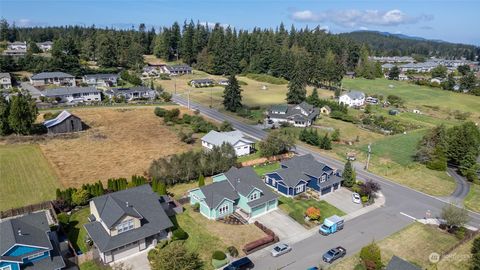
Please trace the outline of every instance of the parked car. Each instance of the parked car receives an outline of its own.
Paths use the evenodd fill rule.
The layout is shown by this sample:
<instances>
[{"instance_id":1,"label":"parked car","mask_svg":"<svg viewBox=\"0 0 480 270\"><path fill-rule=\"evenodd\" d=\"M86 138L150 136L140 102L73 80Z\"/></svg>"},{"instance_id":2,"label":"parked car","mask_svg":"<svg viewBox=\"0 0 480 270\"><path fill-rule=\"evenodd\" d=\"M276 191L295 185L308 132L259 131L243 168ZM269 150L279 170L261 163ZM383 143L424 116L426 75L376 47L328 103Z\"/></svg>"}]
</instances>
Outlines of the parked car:
<instances>
[{"instance_id":1,"label":"parked car","mask_svg":"<svg viewBox=\"0 0 480 270\"><path fill-rule=\"evenodd\" d=\"M361 198L359 194L357 193L352 193L352 201L353 203L360 204L361 202Z\"/></svg>"},{"instance_id":2,"label":"parked car","mask_svg":"<svg viewBox=\"0 0 480 270\"><path fill-rule=\"evenodd\" d=\"M336 260L345 256L346 254L346 249L340 246L332 249L331 249L324 254L323 257L323 261L328 263L332 263Z\"/></svg>"},{"instance_id":3,"label":"parked car","mask_svg":"<svg viewBox=\"0 0 480 270\"><path fill-rule=\"evenodd\" d=\"M344 219L336 215L335 215L328 218L325 218L323 224L321 225L319 229L319 233L326 236L330 234L332 234L343 229L344 225Z\"/></svg>"},{"instance_id":4,"label":"parked car","mask_svg":"<svg viewBox=\"0 0 480 270\"><path fill-rule=\"evenodd\" d=\"M291 247L286 244L278 244L272 249L271 253L273 257L277 257L286 253L290 252L292 249Z\"/></svg>"},{"instance_id":5,"label":"parked car","mask_svg":"<svg viewBox=\"0 0 480 270\"><path fill-rule=\"evenodd\" d=\"M319 268L315 266L313 267L311 267L306 270L319 270Z\"/></svg>"},{"instance_id":6,"label":"parked car","mask_svg":"<svg viewBox=\"0 0 480 270\"><path fill-rule=\"evenodd\" d=\"M222 269L225 270L242 270L253 269L254 267L254 265L252 261L247 257L244 257L231 263Z\"/></svg>"}]
</instances>

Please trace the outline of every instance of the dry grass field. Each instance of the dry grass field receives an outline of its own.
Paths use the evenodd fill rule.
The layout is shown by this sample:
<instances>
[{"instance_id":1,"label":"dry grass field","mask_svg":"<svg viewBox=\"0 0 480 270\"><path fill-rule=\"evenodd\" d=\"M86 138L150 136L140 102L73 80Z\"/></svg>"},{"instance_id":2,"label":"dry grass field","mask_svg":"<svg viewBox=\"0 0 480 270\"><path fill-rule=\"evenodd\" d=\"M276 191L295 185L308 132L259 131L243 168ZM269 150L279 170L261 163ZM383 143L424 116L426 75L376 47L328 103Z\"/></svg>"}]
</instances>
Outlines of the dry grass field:
<instances>
[{"instance_id":1,"label":"dry grass field","mask_svg":"<svg viewBox=\"0 0 480 270\"><path fill-rule=\"evenodd\" d=\"M101 180L105 181L110 178L117 177L130 177L134 174L143 175L153 159L185 151L197 146L193 146L180 142L173 130L163 124L163 120L153 114L154 107L136 107L134 108L97 108L71 109L72 113L80 117L91 128L72 139L52 139L40 143L41 148L47 158L53 166L59 177L61 184L66 187L72 186L77 187L85 183Z\"/></svg>"}]
</instances>

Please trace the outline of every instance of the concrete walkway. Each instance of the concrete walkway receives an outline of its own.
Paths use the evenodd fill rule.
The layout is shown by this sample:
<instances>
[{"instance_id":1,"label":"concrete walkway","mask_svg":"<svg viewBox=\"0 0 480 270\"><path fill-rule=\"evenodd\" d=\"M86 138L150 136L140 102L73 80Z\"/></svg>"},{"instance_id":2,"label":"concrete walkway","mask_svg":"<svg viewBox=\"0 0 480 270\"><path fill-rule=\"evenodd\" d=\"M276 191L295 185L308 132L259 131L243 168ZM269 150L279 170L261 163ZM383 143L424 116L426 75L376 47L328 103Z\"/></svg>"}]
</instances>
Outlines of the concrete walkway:
<instances>
[{"instance_id":1,"label":"concrete walkway","mask_svg":"<svg viewBox=\"0 0 480 270\"><path fill-rule=\"evenodd\" d=\"M284 242L288 239L294 238L298 235L301 235L308 231L304 227L297 222L280 209L278 209L258 217L252 219L252 222L257 221L261 223L271 230L279 237L280 241Z\"/></svg>"},{"instance_id":2,"label":"concrete walkway","mask_svg":"<svg viewBox=\"0 0 480 270\"><path fill-rule=\"evenodd\" d=\"M113 263L110 263L110 266L117 265L121 263L127 268L125 269L138 270L151 270L150 265L147 256L149 251L154 248L154 245L151 245L146 249L139 252L125 257L117 260Z\"/></svg>"}]
</instances>

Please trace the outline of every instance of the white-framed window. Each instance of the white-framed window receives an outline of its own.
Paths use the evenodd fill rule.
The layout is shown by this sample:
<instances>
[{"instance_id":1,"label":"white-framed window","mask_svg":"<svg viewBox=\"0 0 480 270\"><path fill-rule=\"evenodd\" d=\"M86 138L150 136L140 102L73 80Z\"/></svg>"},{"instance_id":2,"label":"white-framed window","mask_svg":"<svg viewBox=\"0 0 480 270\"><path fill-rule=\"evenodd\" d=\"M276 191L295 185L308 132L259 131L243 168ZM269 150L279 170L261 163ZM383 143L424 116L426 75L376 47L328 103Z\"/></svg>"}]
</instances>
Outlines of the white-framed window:
<instances>
[{"instance_id":1,"label":"white-framed window","mask_svg":"<svg viewBox=\"0 0 480 270\"><path fill-rule=\"evenodd\" d=\"M296 189L296 193L299 193L303 191L303 185L300 185L295 188Z\"/></svg>"},{"instance_id":2,"label":"white-framed window","mask_svg":"<svg viewBox=\"0 0 480 270\"><path fill-rule=\"evenodd\" d=\"M326 181L326 175L324 175L326 174L322 175L320 182L322 183Z\"/></svg>"},{"instance_id":3,"label":"white-framed window","mask_svg":"<svg viewBox=\"0 0 480 270\"><path fill-rule=\"evenodd\" d=\"M219 214L222 215L228 213L229 209L229 208L228 204L224 205L219 208Z\"/></svg>"},{"instance_id":4,"label":"white-framed window","mask_svg":"<svg viewBox=\"0 0 480 270\"><path fill-rule=\"evenodd\" d=\"M12 270L11 266L9 265L1 267L0 266L0 270Z\"/></svg>"},{"instance_id":5,"label":"white-framed window","mask_svg":"<svg viewBox=\"0 0 480 270\"><path fill-rule=\"evenodd\" d=\"M256 200L258 198L258 194L259 193L255 192L251 194L249 198L250 201Z\"/></svg>"},{"instance_id":6,"label":"white-framed window","mask_svg":"<svg viewBox=\"0 0 480 270\"><path fill-rule=\"evenodd\" d=\"M126 221L116 226L116 228L118 233L122 233L130 230L134 228L134 223L133 219L131 219Z\"/></svg>"},{"instance_id":7,"label":"white-framed window","mask_svg":"<svg viewBox=\"0 0 480 270\"><path fill-rule=\"evenodd\" d=\"M37 252L39 253L35 253L28 256L27 257L28 260L32 260L36 258L40 257L44 255L44 252Z\"/></svg>"}]
</instances>

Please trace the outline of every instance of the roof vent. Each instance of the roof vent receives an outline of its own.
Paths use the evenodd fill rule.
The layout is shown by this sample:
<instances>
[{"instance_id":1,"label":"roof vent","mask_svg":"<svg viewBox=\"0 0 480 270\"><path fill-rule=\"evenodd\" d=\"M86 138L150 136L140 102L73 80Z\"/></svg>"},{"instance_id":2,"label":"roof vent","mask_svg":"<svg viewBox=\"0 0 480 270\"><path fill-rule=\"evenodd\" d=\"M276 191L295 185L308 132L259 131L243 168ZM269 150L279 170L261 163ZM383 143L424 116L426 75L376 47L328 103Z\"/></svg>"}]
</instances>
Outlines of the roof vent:
<instances>
[{"instance_id":1,"label":"roof vent","mask_svg":"<svg viewBox=\"0 0 480 270\"><path fill-rule=\"evenodd\" d=\"M17 234L20 236L22 236L22 233L21 229L18 229Z\"/></svg>"},{"instance_id":2,"label":"roof vent","mask_svg":"<svg viewBox=\"0 0 480 270\"><path fill-rule=\"evenodd\" d=\"M129 207L129 203L130 202L126 201L126 207Z\"/></svg>"}]
</instances>

